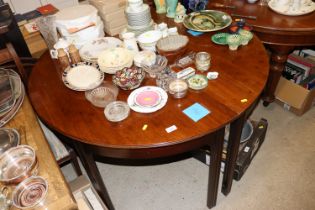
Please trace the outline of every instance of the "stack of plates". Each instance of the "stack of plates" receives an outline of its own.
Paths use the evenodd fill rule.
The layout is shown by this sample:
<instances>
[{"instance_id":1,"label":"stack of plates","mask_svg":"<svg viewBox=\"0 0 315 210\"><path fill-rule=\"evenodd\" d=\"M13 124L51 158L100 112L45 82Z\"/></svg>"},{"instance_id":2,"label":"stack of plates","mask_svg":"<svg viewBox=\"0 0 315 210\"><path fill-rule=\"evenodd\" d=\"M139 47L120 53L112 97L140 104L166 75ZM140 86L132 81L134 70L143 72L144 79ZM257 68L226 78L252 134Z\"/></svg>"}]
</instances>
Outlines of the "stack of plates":
<instances>
[{"instance_id":1,"label":"stack of plates","mask_svg":"<svg viewBox=\"0 0 315 210\"><path fill-rule=\"evenodd\" d=\"M119 47L122 47L123 45L122 41L120 39L113 37L101 37L103 38L98 38L88 42L82 46L82 47L79 51L81 57L84 61L96 63L98 58L99 54L107 49Z\"/></svg>"},{"instance_id":2,"label":"stack of plates","mask_svg":"<svg viewBox=\"0 0 315 210\"><path fill-rule=\"evenodd\" d=\"M127 49L118 47L114 48L108 49L99 54L97 63L102 71L109 74L115 74L116 72L117 71L122 69L126 67L131 67L133 60L134 56L133 52Z\"/></svg>"},{"instance_id":3,"label":"stack of plates","mask_svg":"<svg viewBox=\"0 0 315 210\"><path fill-rule=\"evenodd\" d=\"M8 69L0 69L0 127L1 127L7 123L16 113L19 109L23 101L25 93L24 87L21 81L20 77L15 71Z\"/></svg>"},{"instance_id":4,"label":"stack of plates","mask_svg":"<svg viewBox=\"0 0 315 210\"><path fill-rule=\"evenodd\" d=\"M69 42L75 44L79 48L85 43L90 40L100 37L104 37L104 27L103 23L100 18L97 14L97 9L90 5L78 5L66 8L59 11L56 15L56 25L58 30L63 37Z\"/></svg>"},{"instance_id":5,"label":"stack of plates","mask_svg":"<svg viewBox=\"0 0 315 210\"><path fill-rule=\"evenodd\" d=\"M154 23L151 17L150 9L148 5L146 4L142 4L139 8L135 10L130 7L127 7L125 11L125 12L127 19L128 24L127 27L127 31L135 33L136 35L137 36L142 33L146 31L152 30L154 26Z\"/></svg>"},{"instance_id":6,"label":"stack of plates","mask_svg":"<svg viewBox=\"0 0 315 210\"><path fill-rule=\"evenodd\" d=\"M127 102L129 106L133 111L141 113L151 113L157 111L165 106L168 98L167 94L162 88L154 86L144 86L133 91L129 96Z\"/></svg>"}]
</instances>

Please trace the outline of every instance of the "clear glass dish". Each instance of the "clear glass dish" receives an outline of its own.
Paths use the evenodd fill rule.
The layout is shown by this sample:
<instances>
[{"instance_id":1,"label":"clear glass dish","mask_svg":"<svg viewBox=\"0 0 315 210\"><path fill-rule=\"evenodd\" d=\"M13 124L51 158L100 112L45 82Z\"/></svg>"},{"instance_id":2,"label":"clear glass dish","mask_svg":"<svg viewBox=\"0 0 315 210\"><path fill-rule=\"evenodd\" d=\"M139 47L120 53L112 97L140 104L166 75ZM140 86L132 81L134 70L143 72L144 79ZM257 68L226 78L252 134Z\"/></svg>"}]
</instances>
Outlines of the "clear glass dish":
<instances>
[{"instance_id":1,"label":"clear glass dish","mask_svg":"<svg viewBox=\"0 0 315 210\"><path fill-rule=\"evenodd\" d=\"M106 119L112 122L117 122L121 121L125 119L129 116L130 110L130 109L127 103L122 101L116 101L109 103L105 108L104 112Z\"/></svg>"}]
</instances>

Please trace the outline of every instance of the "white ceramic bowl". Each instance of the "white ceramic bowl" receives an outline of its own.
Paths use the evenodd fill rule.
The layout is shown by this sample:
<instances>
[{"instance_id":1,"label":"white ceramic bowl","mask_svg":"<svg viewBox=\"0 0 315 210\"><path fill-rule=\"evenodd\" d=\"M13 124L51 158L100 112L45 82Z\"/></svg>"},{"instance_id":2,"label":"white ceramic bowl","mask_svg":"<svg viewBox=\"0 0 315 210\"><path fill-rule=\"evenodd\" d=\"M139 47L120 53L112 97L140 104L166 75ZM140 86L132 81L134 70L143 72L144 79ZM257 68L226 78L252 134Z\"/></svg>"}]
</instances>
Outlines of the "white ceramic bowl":
<instances>
[{"instance_id":1,"label":"white ceramic bowl","mask_svg":"<svg viewBox=\"0 0 315 210\"><path fill-rule=\"evenodd\" d=\"M155 51L155 46L158 40L162 38L162 32L157 30L152 30L143 33L139 35L137 40L138 40L140 47L144 50L150 50Z\"/></svg>"}]
</instances>

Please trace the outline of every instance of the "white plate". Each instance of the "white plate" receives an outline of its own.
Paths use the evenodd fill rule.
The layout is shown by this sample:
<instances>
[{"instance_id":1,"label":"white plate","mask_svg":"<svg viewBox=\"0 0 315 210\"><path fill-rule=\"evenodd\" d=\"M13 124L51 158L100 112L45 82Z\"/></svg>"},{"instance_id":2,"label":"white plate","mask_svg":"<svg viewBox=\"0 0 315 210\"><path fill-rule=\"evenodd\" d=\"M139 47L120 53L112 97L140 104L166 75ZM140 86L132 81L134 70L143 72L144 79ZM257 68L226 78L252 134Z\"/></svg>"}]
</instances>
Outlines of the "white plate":
<instances>
[{"instance_id":1,"label":"white plate","mask_svg":"<svg viewBox=\"0 0 315 210\"><path fill-rule=\"evenodd\" d=\"M99 68L97 64L90 63L86 62L80 62L82 63L75 64L70 67L66 68L62 76L62 79L65 85L69 88L73 90L80 91L84 91L89 90L95 88L101 84L104 79L104 74Z\"/></svg>"},{"instance_id":2,"label":"white plate","mask_svg":"<svg viewBox=\"0 0 315 210\"><path fill-rule=\"evenodd\" d=\"M113 37L101 37L103 38L98 38L91 41L85 44L79 51L80 55L82 58L83 59L90 62L97 62L98 57L101 52L107 49L112 48L118 47L122 47L123 43L120 39Z\"/></svg>"},{"instance_id":3,"label":"white plate","mask_svg":"<svg viewBox=\"0 0 315 210\"><path fill-rule=\"evenodd\" d=\"M314 11L315 9L315 3L311 1L305 4L300 6L299 10L295 10L292 4L285 5L280 7L278 6L276 6L276 0L272 0L268 2L268 4L269 8L275 12L283 15L294 16L296 16L308 14Z\"/></svg>"},{"instance_id":4,"label":"white plate","mask_svg":"<svg viewBox=\"0 0 315 210\"><path fill-rule=\"evenodd\" d=\"M154 86L145 86L132 91L127 100L127 102L129 106L133 111L141 113L151 113L157 111L162 108L166 105L168 99L168 95L167 94L162 88ZM138 103L136 102L136 98L139 94L143 92L148 92L146 91L151 91L156 92L159 96L158 103L154 104L154 106L142 106Z\"/></svg>"}]
</instances>

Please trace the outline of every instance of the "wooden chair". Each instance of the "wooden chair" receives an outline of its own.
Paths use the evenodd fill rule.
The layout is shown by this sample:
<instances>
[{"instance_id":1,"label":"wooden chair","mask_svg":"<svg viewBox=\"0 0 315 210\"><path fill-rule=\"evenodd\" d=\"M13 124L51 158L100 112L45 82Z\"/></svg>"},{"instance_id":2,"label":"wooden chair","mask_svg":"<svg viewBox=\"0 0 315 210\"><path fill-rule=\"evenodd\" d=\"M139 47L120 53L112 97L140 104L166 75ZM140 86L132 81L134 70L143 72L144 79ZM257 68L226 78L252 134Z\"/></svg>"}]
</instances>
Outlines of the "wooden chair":
<instances>
[{"instance_id":1,"label":"wooden chair","mask_svg":"<svg viewBox=\"0 0 315 210\"><path fill-rule=\"evenodd\" d=\"M7 41L6 36L13 24L16 24L11 9L6 3L5 5L0 6L1 21L0 22L0 37L1 41L5 47L2 49L0 49L0 66L6 68L10 68L16 70L19 74L27 90L28 76L33 66L36 62L36 59L30 58L20 58L17 54L14 47L11 42ZM76 153L72 148L62 143L59 138L43 124L40 122L41 126L46 138L48 141L55 156L57 162L59 166L63 166L68 163L71 163L75 171L78 176L82 175L82 172L78 162ZM2 19L6 16L5 20Z\"/></svg>"}]
</instances>

